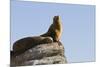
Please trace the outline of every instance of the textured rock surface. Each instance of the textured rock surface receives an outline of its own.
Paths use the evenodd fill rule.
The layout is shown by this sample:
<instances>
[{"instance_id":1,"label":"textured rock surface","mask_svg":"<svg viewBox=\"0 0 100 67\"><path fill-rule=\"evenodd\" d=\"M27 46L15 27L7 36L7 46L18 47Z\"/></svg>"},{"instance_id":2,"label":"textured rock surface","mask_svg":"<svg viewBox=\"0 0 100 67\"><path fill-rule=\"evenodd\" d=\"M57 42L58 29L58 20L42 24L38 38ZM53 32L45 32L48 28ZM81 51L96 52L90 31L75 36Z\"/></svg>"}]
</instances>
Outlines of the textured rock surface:
<instances>
[{"instance_id":1,"label":"textured rock surface","mask_svg":"<svg viewBox=\"0 0 100 67\"><path fill-rule=\"evenodd\" d=\"M29 49L23 53L19 55L14 57L12 55L11 60L11 65L16 66L20 66L33 65L37 65L52 64L60 64L67 63L64 53L64 48L62 44L60 43L62 42L52 42L54 43L40 44L38 45L30 49Z\"/></svg>"}]
</instances>

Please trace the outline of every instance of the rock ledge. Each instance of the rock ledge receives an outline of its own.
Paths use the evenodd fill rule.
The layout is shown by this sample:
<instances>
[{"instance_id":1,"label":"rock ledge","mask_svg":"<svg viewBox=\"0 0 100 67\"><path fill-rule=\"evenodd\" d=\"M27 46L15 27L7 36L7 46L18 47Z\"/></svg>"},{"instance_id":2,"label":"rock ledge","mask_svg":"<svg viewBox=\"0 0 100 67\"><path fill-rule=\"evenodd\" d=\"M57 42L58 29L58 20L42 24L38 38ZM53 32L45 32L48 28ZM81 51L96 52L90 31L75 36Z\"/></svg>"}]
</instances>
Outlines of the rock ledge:
<instances>
[{"instance_id":1,"label":"rock ledge","mask_svg":"<svg viewBox=\"0 0 100 67\"><path fill-rule=\"evenodd\" d=\"M24 66L29 65L27 66L32 65L39 65L54 64L62 64L67 63L64 53L64 48L61 42L52 42L54 43L40 44L34 47L29 49L23 53L19 55L14 57L12 55L11 60L11 66Z\"/></svg>"}]
</instances>

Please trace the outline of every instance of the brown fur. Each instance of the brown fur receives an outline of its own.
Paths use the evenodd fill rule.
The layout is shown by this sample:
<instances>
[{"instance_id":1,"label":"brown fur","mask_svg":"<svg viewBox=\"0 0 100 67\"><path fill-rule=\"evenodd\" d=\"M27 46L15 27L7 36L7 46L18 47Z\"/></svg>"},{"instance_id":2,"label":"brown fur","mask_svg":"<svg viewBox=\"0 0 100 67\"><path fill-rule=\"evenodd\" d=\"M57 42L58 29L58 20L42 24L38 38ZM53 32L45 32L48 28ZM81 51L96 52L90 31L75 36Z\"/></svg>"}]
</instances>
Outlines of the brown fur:
<instances>
[{"instance_id":1,"label":"brown fur","mask_svg":"<svg viewBox=\"0 0 100 67\"><path fill-rule=\"evenodd\" d=\"M29 37L23 38L21 39L16 41L13 45L13 51L11 51L11 55L16 56L31 48L36 46L36 45L48 43L52 43L53 41L51 37L45 37L38 36L34 37Z\"/></svg>"},{"instance_id":2,"label":"brown fur","mask_svg":"<svg viewBox=\"0 0 100 67\"><path fill-rule=\"evenodd\" d=\"M54 16L53 21L53 22L46 33L42 35L39 35L45 37L49 36L52 37L54 42L59 41L61 36L62 30L62 26L61 21L59 16Z\"/></svg>"}]
</instances>

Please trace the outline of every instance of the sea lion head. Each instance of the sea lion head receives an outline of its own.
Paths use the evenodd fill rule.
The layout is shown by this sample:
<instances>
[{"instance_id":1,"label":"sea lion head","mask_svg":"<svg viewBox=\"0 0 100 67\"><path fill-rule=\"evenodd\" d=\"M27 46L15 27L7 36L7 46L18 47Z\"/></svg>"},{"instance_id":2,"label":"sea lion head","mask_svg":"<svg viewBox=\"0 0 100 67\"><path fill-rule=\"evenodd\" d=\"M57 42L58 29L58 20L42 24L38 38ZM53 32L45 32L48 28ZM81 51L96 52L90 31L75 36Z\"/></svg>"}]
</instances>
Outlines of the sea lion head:
<instances>
[{"instance_id":1,"label":"sea lion head","mask_svg":"<svg viewBox=\"0 0 100 67\"><path fill-rule=\"evenodd\" d=\"M60 20L60 16L54 16L53 20L54 22L58 22Z\"/></svg>"},{"instance_id":2,"label":"sea lion head","mask_svg":"<svg viewBox=\"0 0 100 67\"><path fill-rule=\"evenodd\" d=\"M58 25L57 24L59 25L61 21L60 16L58 15L56 16L54 16L53 19L53 24L56 25L54 24Z\"/></svg>"}]
</instances>

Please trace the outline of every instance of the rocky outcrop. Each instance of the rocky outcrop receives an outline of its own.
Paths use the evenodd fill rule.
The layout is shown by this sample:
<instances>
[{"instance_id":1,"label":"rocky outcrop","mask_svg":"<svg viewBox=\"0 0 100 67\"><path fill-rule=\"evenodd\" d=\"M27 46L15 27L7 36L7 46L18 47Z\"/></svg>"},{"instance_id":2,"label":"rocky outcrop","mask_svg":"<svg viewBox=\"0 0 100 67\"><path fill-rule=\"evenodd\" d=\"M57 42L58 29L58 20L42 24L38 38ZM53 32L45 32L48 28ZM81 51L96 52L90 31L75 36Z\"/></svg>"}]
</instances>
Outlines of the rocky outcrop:
<instances>
[{"instance_id":1,"label":"rocky outcrop","mask_svg":"<svg viewBox=\"0 0 100 67\"><path fill-rule=\"evenodd\" d=\"M53 64L60 64L67 63L64 53L64 48L61 42L51 42L53 43L40 44L27 50L21 54L17 56L11 56L11 66L24 66L29 65L27 66L32 65L38 65Z\"/></svg>"}]
</instances>

